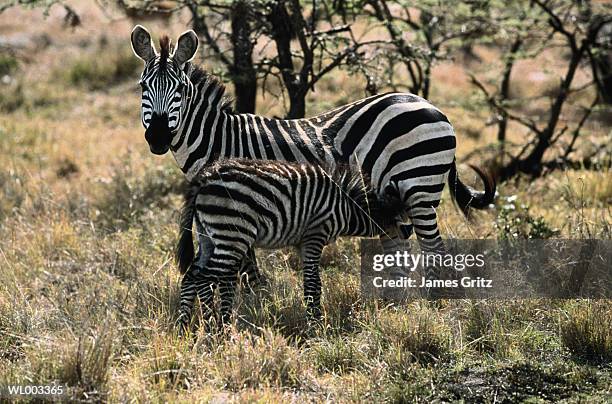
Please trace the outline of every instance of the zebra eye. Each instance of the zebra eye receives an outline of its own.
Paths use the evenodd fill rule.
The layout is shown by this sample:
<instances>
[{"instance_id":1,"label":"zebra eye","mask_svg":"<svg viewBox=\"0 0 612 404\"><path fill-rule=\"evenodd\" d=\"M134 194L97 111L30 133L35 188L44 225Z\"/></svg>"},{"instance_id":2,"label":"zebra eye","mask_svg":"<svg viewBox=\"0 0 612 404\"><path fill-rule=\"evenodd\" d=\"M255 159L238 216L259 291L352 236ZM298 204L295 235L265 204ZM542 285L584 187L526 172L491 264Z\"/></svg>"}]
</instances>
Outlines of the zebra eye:
<instances>
[{"instance_id":1,"label":"zebra eye","mask_svg":"<svg viewBox=\"0 0 612 404\"><path fill-rule=\"evenodd\" d=\"M146 90L147 87L145 83L141 81L142 82L137 83L141 86L141 88L143 91Z\"/></svg>"}]
</instances>

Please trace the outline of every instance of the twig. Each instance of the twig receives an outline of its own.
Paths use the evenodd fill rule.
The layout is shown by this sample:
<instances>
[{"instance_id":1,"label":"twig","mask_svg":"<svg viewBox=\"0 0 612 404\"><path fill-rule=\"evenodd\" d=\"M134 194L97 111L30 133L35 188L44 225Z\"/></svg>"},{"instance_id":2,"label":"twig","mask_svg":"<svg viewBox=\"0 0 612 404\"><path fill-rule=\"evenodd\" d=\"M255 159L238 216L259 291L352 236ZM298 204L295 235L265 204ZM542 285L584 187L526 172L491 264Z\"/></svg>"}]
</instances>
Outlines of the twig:
<instances>
[{"instance_id":1,"label":"twig","mask_svg":"<svg viewBox=\"0 0 612 404\"><path fill-rule=\"evenodd\" d=\"M565 152L563 156L563 160L567 160L568 156L572 153L575 142L578 137L583 126L585 124L593 110L599 101L599 96L596 96L594 100L586 110L575 129L572 133L572 139Z\"/></svg>"},{"instance_id":2,"label":"twig","mask_svg":"<svg viewBox=\"0 0 612 404\"><path fill-rule=\"evenodd\" d=\"M543 131L537 127L534 121L509 112L508 109L503 106L497 101L495 97L491 95L482 82L479 81L474 75L470 73L469 75L471 80L473 84L479 88L485 95L489 104L499 113L504 113L507 117L509 119L517 122L528 128L537 134L541 135Z\"/></svg>"}]
</instances>

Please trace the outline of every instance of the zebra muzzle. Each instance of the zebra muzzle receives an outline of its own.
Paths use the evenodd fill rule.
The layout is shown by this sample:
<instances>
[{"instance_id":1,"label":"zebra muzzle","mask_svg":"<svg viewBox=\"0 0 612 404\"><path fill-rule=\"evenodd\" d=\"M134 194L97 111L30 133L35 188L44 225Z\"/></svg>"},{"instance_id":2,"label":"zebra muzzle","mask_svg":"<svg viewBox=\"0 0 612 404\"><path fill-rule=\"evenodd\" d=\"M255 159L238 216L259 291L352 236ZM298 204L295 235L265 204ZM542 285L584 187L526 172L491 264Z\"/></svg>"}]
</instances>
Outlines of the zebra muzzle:
<instances>
[{"instance_id":1,"label":"zebra muzzle","mask_svg":"<svg viewBox=\"0 0 612 404\"><path fill-rule=\"evenodd\" d=\"M168 119L167 115L161 115L153 113L148 126L145 132L145 138L152 153L158 155L163 155L169 150L172 139L172 134L168 126Z\"/></svg>"}]
</instances>

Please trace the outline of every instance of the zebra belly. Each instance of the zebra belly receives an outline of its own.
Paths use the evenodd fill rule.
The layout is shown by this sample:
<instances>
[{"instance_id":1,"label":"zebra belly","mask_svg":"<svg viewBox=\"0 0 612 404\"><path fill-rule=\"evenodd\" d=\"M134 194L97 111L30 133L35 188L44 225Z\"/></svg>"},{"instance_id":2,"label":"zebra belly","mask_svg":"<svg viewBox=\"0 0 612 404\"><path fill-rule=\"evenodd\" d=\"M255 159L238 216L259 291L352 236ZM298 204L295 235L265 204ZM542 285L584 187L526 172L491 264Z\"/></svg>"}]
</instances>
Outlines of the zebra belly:
<instances>
[{"instance_id":1,"label":"zebra belly","mask_svg":"<svg viewBox=\"0 0 612 404\"><path fill-rule=\"evenodd\" d=\"M273 249L296 246L300 244L304 238L307 228L300 226L287 233L282 233L277 229L272 226L260 226L260 227L254 241L254 248Z\"/></svg>"}]
</instances>

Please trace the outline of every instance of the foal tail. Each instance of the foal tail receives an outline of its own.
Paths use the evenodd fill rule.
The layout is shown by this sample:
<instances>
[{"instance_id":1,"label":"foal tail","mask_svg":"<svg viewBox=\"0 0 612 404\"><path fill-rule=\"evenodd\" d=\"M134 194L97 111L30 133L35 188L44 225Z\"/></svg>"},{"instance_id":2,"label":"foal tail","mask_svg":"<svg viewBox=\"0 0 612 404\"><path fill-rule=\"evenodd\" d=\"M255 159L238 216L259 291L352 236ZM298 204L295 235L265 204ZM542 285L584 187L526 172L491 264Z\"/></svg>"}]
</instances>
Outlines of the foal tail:
<instances>
[{"instance_id":1,"label":"foal tail","mask_svg":"<svg viewBox=\"0 0 612 404\"><path fill-rule=\"evenodd\" d=\"M175 252L175 258L178 263L180 273L184 274L192 263L194 258L194 251L192 229L195 210L195 203L198 192L198 188L194 186L190 186L185 194L184 201L181 213L179 233L180 235Z\"/></svg>"},{"instance_id":2,"label":"foal tail","mask_svg":"<svg viewBox=\"0 0 612 404\"><path fill-rule=\"evenodd\" d=\"M453 162L449 171L448 183L451 196L457 205L466 217L469 217L470 208L483 209L487 208L493 202L496 191L496 184L493 178L478 167L471 165L470 166L478 175L482 181L485 189L484 192L477 191L466 185L460 180L457 172L455 160Z\"/></svg>"}]
</instances>

